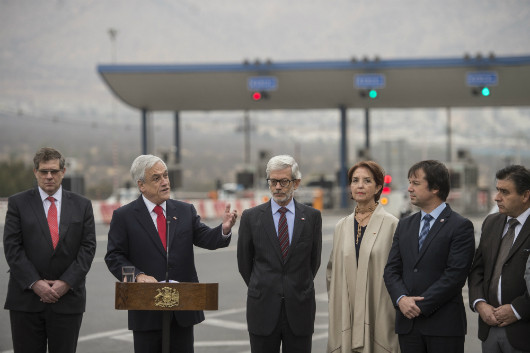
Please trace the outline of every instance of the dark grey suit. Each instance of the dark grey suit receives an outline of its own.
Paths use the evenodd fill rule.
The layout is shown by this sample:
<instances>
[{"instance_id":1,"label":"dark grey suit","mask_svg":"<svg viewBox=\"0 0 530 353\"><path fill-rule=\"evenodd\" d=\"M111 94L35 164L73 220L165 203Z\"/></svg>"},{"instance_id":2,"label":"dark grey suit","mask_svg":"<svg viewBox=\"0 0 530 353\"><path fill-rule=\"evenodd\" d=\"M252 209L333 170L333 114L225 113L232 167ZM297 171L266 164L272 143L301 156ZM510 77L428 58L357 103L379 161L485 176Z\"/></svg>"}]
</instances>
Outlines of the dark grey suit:
<instances>
[{"instance_id":1,"label":"dark grey suit","mask_svg":"<svg viewBox=\"0 0 530 353\"><path fill-rule=\"evenodd\" d=\"M530 255L527 261L525 275L525 279L527 287L528 292L530 293Z\"/></svg>"},{"instance_id":2,"label":"dark grey suit","mask_svg":"<svg viewBox=\"0 0 530 353\"><path fill-rule=\"evenodd\" d=\"M9 198L4 231L4 250L10 273L7 296L4 308L12 311L37 313L49 310L61 314L82 314L85 310L86 299L85 280L95 254L96 246L95 227L91 202L86 198L63 189L59 230L59 242L54 250L45 212L38 188L19 193ZM69 284L72 288L55 303L50 304L40 301L40 297L28 287L40 279L61 280ZM72 331L79 331L79 327L71 327ZM28 340L27 336L19 339Z\"/></svg>"},{"instance_id":3,"label":"dark grey suit","mask_svg":"<svg viewBox=\"0 0 530 353\"><path fill-rule=\"evenodd\" d=\"M501 290L501 297L504 304L510 303L522 318L513 324L506 326L506 335L510 343L514 348L524 351L530 351L530 297L524 279L525 267L530 254L530 216L521 229L510 251L502 269ZM499 213L495 213L487 217L483 222L480 242L475 254L473 265L468 279L469 293L469 302L471 306L478 299L484 299L490 304L489 289L496 260L506 222L507 216ZM478 316L479 326L478 336L483 342L487 339L490 327Z\"/></svg>"},{"instance_id":4,"label":"dark grey suit","mask_svg":"<svg viewBox=\"0 0 530 353\"><path fill-rule=\"evenodd\" d=\"M239 271L248 287L247 306L247 320L249 332L256 335L267 336L275 329L279 319L283 301L285 311L290 328L295 335L305 336L313 334L316 305L315 300L314 278L320 265L322 242L322 221L320 211L295 201L295 216L293 234L287 257L283 260L272 214L271 201L244 211L241 217L238 238L237 256Z\"/></svg>"}]
</instances>

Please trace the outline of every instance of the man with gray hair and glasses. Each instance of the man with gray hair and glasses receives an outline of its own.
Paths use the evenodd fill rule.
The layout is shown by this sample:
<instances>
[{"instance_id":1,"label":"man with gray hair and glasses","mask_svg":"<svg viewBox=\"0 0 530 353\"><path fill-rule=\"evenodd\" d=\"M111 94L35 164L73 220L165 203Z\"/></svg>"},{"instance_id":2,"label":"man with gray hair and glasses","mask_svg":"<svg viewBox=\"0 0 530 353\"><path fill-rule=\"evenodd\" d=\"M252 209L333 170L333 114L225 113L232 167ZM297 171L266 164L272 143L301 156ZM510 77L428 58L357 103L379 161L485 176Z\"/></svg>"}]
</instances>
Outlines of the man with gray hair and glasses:
<instances>
[{"instance_id":1,"label":"man with gray hair and glasses","mask_svg":"<svg viewBox=\"0 0 530 353\"><path fill-rule=\"evenodd\" d=\"M279 352L281 343L283 353L302 352L311 352L316 306L315 299L314 278L320 265L322 242L322 221L320 211L295 201L293 192L300 186L301 174L295 159L287 155L280 155L270 159L266 167L267 181L272 197L268 202L244 211L242 215L238 235L237 257L239 270L248 288L247 297L247 321L252 353L272 353Z\"/></svg>"},{"instance_id":2,"label":"man with gray hair and glasses","mask_svg":"<svg viewBox=\"0 0 530 353\"><path fill-rule=\"evenodd\" d=\"M237 219L237 210L230 212L230 204L226 205L222 223L215 228L211 228L202 223L193 205L170 198L170 185L167 166L161 158L151 155L141 155L133 161L130 173L141 194L138 199L114 211L108 235L108 246L105 261L110 271L116 278L121 279L123 266L133 266L135 282L154 283L165 280L167 263L169 268L169 279L181 282L199 282L194 261L193 246L212 250L228 246L231 239L231 229ZM136 353L162 351L162 311L128 311L128 328L133 331L134 349ZM172 311L170 327L170 352L175 353L193 353L193 325L200 323L205 319L203 311Z\"/></svg>"}]
</instances>

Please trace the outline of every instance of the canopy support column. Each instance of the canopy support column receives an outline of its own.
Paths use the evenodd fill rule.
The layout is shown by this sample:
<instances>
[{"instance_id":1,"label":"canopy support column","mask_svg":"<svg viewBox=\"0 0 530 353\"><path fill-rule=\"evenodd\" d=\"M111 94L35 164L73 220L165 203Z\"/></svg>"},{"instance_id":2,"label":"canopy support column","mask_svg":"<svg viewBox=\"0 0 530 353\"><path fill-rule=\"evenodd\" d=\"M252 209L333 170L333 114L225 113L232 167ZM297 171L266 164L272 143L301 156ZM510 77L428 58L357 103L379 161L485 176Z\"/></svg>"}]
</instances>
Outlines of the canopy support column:
<instances>
[{"instance_id":1,"label":"canopy support column","mask_svg":"<svg viewBox=\"0 0 530 353\"><path fill-rule=\"evenodd\" d=\"M175 152L175 162L177 165L180 164L181 151L180 130L180 120L179 111L175 111L174 116L175 136L174 134Z\"/></svg>"},{"instance_id":2,"label":"canopy support column","mask_svg":"<svg viewBox=\"0 0 530 353\"><path fill-rule=\"evenodd\" d=\"M147 111L144 107L142 110L142 154L147 154Z\"/></svg>"},{"instance_id":3,"label":"canopy support column","mask_svg":"<svg viewBox=\"0 0 530 353\"><path fill-rule=\"evenodd\" d=\"M347 197L348 193L346 189L347 187L347 163L348 159L347 152L347 111L345 106L339 106L340 114L340 128L341 132L340 151L340 163L339 182L341 203L340 204L343 209L348 208L348 201Z\"/></svg>"}]
</instances>

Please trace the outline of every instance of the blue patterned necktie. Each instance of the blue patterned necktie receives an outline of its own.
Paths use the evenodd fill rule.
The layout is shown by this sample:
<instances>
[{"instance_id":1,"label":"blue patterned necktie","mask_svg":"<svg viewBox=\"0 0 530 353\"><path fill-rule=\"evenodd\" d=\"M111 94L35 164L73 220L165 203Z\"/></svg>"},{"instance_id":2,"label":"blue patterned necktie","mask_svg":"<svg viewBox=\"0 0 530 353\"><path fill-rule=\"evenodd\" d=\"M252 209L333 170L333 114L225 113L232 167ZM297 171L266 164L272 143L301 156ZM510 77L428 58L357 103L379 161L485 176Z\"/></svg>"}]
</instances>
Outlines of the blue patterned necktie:
<instances>
[{"instance_id":1,"label":"blue patterned necktie","mask_svg":"<svg viewBox=\"0 0 530 353\"><path fill-rule=\"evenodd\" d=\"M424 223L419 236L419 250L421 250L423 243L430 230L430 222L433 218L430 214L426 214L423 218Z\"/></svg>"}]
</instances>

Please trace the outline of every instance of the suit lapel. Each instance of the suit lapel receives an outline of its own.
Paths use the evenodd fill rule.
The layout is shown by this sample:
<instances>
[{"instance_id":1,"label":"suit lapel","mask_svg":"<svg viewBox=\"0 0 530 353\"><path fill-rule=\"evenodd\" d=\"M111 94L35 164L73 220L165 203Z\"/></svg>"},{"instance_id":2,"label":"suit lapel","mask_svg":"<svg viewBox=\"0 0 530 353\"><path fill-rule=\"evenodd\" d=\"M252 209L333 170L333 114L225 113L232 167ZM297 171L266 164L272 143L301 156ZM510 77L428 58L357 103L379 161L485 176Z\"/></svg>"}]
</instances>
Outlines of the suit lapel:
<instances>
[{"instance_id":1,"label":"suit lapel","mask_svg":"<svg viewBox=\"0 0 530 353\"><path fill-rule=\"evenodd\" d=\"M452 211L449 205L446 205L446 207L435 221L426 238L423 243L422 247L419 251L418 261L421 259L427 250L430 244L433 240L438 234L441 229L445 226L449 220Z\"/></svg>"},{"instance_id":2,"label":"suit lapel","mask_svg":"<svg viewBox=\"0 0 530 353\"><path fill-rule=\"evenodd\" d=\"M61 208L61 213L59 231L59 244L65 236L68 230L68 227L71 222L72 214L72 210L74 206L70 194L66 192L63 187L62 193Z\"/></svg>"},{"instance_id":3,"label":"suit lapel","mask_svg":"<svg viewBox=\"0 0 530 353\"><path fill-rule=\"evenodd\" d=\"M381 226L383 221L384 211L381 205L379 204L373 214L368 223L361 243L361 247L362 251L359 251L359 262L358 267L363 268L368 268L368 264L369 256L375 243L377 235ZM364 256L365 253L368 256Z\"/></svg>"},{"instance_id":4,"label":"suit lapel","mask_svg":"<svg viewBox=\"0 0 530 353\"><path fill-rule=\"evenodd\" d=\"M53 251L53 245L51 240L51 236L42 200L39 193L38 189L33 189L30 199L29 204L33 213L34 213L35 217L38 221L42 231L41 234L45 239L49 245L49 246Z\"/></svg>"},{"instance_id":5,"label":"suit lapel","mask_svg":"<svg viewBox=\"0 0 530 353\"><path fill-rule=\"evenodd\" d=\"M530 220L529 222L530 217L529 216L523 225L516 239L511 248L507 257L506 261L508 261L526 241L527 239L530 235Z\"/></svg>"},{"instance_id":6,"label":"suit lapel","mask_svg":"<svg viewBox=\"0 0 530 353\"><path fill-rule=\"evenodd\" d=\"M491 234L489 250L490 250L490 258L494 260L486 262L490 268L490 272L488 273L493 273L493 268L495 264L502 240L502 236L507 216L499 214L498 221L494 222L493 226L494 227L490 228L489 234Z\"/></svg>"},{"instance_id":7,"label":"suit lapel","mask_svg":"<svg viewBox=\"0 0 530 353\"><path fill-rule=\"evenodd\" d=\"M345 273L346 283L349 293L355 293L356 283L358 273L357 270L358 267L356 259L354 234L354 226L355 222L354 217L354 213L353 213L346 217L342 230L343 234L342 242L338 244L342 249L344 260L343 264ZM340 251L337 249L333 251ZM353 300L352 303L353 306Z\"/></svg>"},{"instance_id":8,"label":"suit lapel","mask_svg":"<svg viewBox=\"0 0 530 353\"><path fill-rule=\"evenodd\" d=\"M410 231L406 230L405 236L407 240L405 242L410 244L409 250L411 254L414 258L416 263L419 259L419 253L418 244L419 230L421 219L421 212L416 212L412 217L410 221Z\"/></svg>"},{"instance_id":9,"label":"suit lapel","mask_svg":"<svg viewBox=\"0 0 530 353\"><path fill-rule=\"evenodd\" d=\"M304 227L304 223L306 222L306 217L304 211L296 201L294 201L295 203L294 226L293 224L293 234L291 243L289 245L289 250L285 262L289 260L292 250L294 250L299 240Z\"/></svg>"},{"instance_id":10,"label":"suit lapel","mask_svg":"<svg viewBox=\"0 0 530 353\"><path fill-rule=\"evenodd\" d=\"M178 214L176 205L168 200L166 203L166 215L167 227L167 232L169 244L169 249L171 249L176 241L176 238L180 232L176 231L183 225L179 221L177 214ZM164 249L160 241L160 246L162 250Z\"/></svg>"},{"instance_id":11,"label":"suit lapel","mask_svg":"<svg viewBox=\"0 0 530 353\"><path fill-rule=\"evenodd\" d=\"M269 201L263 209L260 218L262 224L265 232L271 243L273 249L279 259L283 262L283 259L275 226L274 221L272 216L271 201Z\"/></svg>"},{"instance_id":12,"label":"suit lapel","mask_svg":"<svg viewBox=\"0 0 530 353\"><path fill-rule=\"evenodd\" d=\"M135 206L136 218L141 226L144 230L147 236L155 245L158 251L160 251L162 255L166 255L165 249L164 249L157 230L152 219L149 211L143 200L142 195L136 200Z\"/></svg>"}]
</instances>

